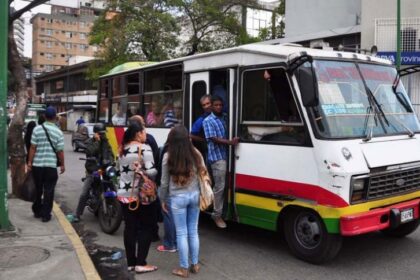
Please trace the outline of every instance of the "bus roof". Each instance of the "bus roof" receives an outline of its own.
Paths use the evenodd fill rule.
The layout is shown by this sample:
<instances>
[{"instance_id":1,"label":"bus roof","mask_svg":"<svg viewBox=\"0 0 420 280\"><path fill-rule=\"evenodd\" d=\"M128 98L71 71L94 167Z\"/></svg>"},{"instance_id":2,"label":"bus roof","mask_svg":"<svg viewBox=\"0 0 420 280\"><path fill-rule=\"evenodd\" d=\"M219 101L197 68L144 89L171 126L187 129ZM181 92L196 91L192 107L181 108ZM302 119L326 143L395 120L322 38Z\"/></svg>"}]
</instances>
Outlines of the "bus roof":
<instances>
[{"instance_id":1,"label":"bus roof","mask_svg":"<svg viewBox=\"0 0 420 280\"><path fill-rule=\"evenodd\" d=\"M109 73L100 77L102 78L139 69L146 69L167 64L184 62L185 72L209 69L213 67L225 67L235 65L239 66L264 64L272 62L287 62L295 58L305 54L309 55L315 58L330 58L352 60L368 61L390 65L393 62L374 56L370 56L363 54L347 52L341 52L307 48L296 45L288 44L271 45L255 44L246 45L224 49L178 58L157 63L144 63L143 65L135 66L129 69L111 73L112 69ZM246 60L242 55L244 54L250 54ZM220 55L220 59L213 58ZM233 55L240 55L238 56L231 56Z\"/></svg>"}]
</instances>

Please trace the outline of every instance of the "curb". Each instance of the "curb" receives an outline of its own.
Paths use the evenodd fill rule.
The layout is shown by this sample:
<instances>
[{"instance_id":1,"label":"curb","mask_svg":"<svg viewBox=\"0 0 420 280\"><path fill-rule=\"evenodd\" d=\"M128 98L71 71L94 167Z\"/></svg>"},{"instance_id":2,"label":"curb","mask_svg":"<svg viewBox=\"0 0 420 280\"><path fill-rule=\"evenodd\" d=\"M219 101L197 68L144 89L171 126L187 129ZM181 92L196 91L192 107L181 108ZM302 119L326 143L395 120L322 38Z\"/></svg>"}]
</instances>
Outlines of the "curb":
<instances>
[{"instance_id":1,"label":"curb","mask_svg":"<svg viewBox=\"0 0 420 280\"><path fill-rule=\"evenodd\" d=\"M64 214L61 210L58 204L54 201L53 208L53 212L60 224L66 234L70 240L74 248L86 280L99 280L101 279L87 251L83 243L73 227L66 218Z\"/></svg>"}]
</instances>

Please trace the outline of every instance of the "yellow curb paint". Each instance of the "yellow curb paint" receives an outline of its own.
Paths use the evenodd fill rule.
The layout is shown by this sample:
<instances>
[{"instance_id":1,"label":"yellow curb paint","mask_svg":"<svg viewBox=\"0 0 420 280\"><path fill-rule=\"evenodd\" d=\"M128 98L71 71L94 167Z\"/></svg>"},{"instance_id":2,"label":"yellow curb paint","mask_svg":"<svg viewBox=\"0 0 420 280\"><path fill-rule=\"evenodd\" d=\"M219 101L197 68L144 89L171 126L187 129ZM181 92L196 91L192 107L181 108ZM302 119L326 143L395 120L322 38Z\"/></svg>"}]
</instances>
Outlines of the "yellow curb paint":
<instances>
[{"instance_id":1,"label":"yellow curb paint","mask_svg":"<svg viewBox=\"0 0 420 280\"><path fill-rule=\"evenodd\" d=\"M101 279L87 251L78 235L72 226L66 218L64 214L56 202L54 202L53 208L53 212L55 215L64 231L70 240L75 250L86 280L99 280Z\"/></svg>"}]
</instances>

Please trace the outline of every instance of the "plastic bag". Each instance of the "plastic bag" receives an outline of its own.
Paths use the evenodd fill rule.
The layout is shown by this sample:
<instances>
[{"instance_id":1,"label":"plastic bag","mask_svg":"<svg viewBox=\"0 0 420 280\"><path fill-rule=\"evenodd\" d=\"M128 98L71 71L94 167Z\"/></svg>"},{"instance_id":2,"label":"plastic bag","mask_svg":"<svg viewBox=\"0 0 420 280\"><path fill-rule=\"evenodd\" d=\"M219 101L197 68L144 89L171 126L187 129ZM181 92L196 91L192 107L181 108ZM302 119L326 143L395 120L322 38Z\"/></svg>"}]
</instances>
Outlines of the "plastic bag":
<instances>
[{"instance_id":1,"label":"plastic bag","mask_svg":"<svg viewBox=\"0 0 420 280\"><path fill-rule=\"evenodd\" d=\"M36 189L35 182L33 176L32 171L29 171L26 175L21 191L21 196L19 197L23 200L31 202L34 202L36 197Z\"/></svg>"}]
</instances>

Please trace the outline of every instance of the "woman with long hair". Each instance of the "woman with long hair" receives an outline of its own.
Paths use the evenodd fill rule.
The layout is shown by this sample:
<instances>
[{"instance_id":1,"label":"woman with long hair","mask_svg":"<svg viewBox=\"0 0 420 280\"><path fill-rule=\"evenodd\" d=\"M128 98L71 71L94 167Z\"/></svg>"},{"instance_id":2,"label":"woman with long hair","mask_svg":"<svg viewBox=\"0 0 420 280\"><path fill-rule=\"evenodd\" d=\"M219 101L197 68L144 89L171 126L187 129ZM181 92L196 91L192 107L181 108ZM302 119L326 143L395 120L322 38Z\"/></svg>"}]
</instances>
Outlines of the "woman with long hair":
<instances>
[{"instance_id":1,"label":"woman with long hair","mask_svg":"<svg viewBox=\"0 0 420 280\"><path fill-rule=\"evenodd\" d=\"M162 165L161 194L162 207L164 211L167 211L166 199L169 195L170 205L176 229L176 235L179 254L179 268L173 269L172 274L185 278L189 276L189 272L198 273L200 267L198 263L199 255L198 221L200 212L199 205L200 186L199 185L199 175L205 168L203 159L199 151L194 148L190 140L188 131L182 126L175 126L169 133L167 141L168 145L168 151L163 158ZM191 260L191 266L189 262L189 257Z\"/></svg>"},{"instance_id":2,"label":"woman with long hair","mask_svg":"<svg viewBox=\"0 0 420 280\"><path fill-rule=\"evenodd\" d=\"M119 161L120 177L119 188L117 194L118 199L121 203L125 223L124 236L124 244L126 253L128 269L137 273L151 272L157 270L157 266L148 265L146 261L157 220L157 212L158 203L153 199L148 203L139 203L139 189L134 185L135 173L139 167L144 166L142 155L142 145L146 140L146 134L145 127L140 123L134 123L129 125L124 134L123 140L119 150Z\"/></svg>"}]
</instances>

